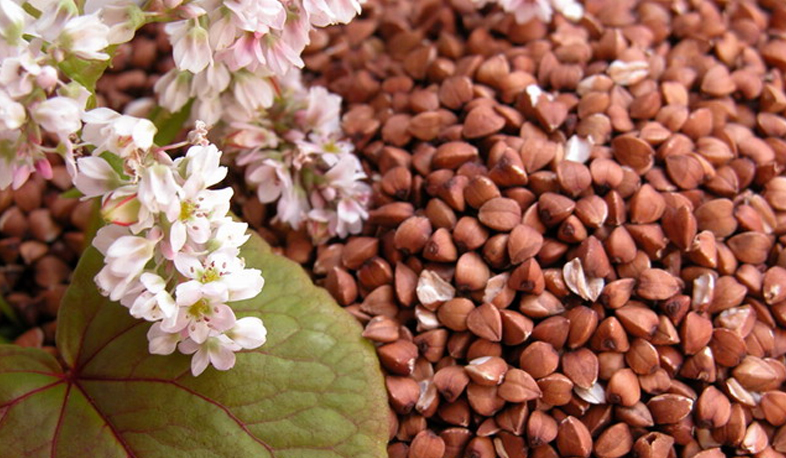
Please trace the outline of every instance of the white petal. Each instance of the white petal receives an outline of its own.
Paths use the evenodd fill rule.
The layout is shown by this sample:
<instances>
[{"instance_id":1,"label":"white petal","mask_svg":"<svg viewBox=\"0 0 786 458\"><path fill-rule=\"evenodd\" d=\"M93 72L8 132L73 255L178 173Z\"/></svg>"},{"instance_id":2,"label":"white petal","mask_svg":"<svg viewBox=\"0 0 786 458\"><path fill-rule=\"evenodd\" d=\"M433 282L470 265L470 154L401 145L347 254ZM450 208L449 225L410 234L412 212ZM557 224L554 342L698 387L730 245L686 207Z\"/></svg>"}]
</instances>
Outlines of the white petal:
<instances>
[{"instance_id":1,"label":"white petal","mask_svg":"<svg viewBox=\"0 0 786 458\"><path fill-rule=\"evenodd\" d=\"M140 276L140 280L147 290L152 293L156 294L161 291L166 287L166 283L164 279L158 275L149 272L145 272Z\"/></svg>"},{"instance_id":2,"label":"white petal","mask_svg":"<svg viewBox=\"0 0 786 458\"><path fill-rule=\"evenodd\" d=\"M214 307L214 311L210 318L210 328L219 332L223 332L232 328L236 322L236 318L231 308L224 304L220 304Z\"/></svg>"},{"instance_id":3,"label":"white petal","mask_svg":"<svg viewBox=\"0 0 786 458\"><path fill-rule=\"evenodd\" d=\"M195 342L199 344L204 343L210 335L210 328L207 323L203 321L193 322L188 326L188 334L191 339Z\"/></svg>"},{"instance_id":4,"label":"white petal","mask_svg":"<svg viewBox=\"0 0 786 458\"><path fill-rule=\"evenodd\" d=\"M97 248L102 255L106 255L109 248L114 242L116 240L124 236L131 235L127 227L111 224L102 227L97 232L92 242L93 246Z\"/></svg>"},{"instance_id":5,"label":"white petal","mask_svg":"<svg viewBox=\"0 0 786 458\"><path fill-rule=\"evenodd\" d=\"M252 298L258 295L264 286L264 279L260 271L256 269L246 269L226 276L223 280L227 283L229 290L229 301L238 301Z\"/></svg>"},{"instance_id":6,"label":"white petal","mask_svg":"<svg viewBox=\"0 0 786 458\"><path fill-rule=\"evenodd\" d=\"M236 361L235 353L229 348L223 345L217 344L213 344L211 343L209 353L210 362L216 369L224 371L232 368Z\"/></svg>"},{"instance_id":7,"label":"white petal","mask_svg":"<svg viewBox=\"0 0 786 458\"><path fill-rule=\"evenodd\" d=\"M172 297L167 291L162 291L156 294L156 299L158 303L158 306L165 318L169 318L174 316L178 312L178 307Z\"/></svg>"},{"instance_id":8,"label":"white petal","mask_svg":"<svg viewBox=\"0 0 786 458\"><path fill-rule=\"evenodd\" d=\"M182 306L188 306L194 304L202 298L202 284L197 281L189 281L178 285L175 292L177 305Z\"/></svg>"},{"instance_id":9,"label":"white petal","mask_svg":"<svg viewBox=\"0 0 786 458\"><path fill-rule=\"evenodd\" d=\"M201 349L196 352L192 358L191 367L191 371L193 376L197 376L201 374L207 367L209 363L209 357L207 351Z\"/></svg>"},{"instance_id":10,"label":"white petal","mask_svg":"<svg viewBox=\"0 0 786 458\"><path fill-rule=\"evenodd\" d=\"M179 333L169 333L162 330L160 323L156 323L148 330L147 337L149 341L149 351L151 354L166 355L173 353L177 346L180 339Z\"/></svg>"},{"instance_id":11,"label":"white petal","mask_svg":"<svg viewBox=\"0 0 786 458\"><path fill-rule=\"evenodd\" d=\"M204 268L201 262L194 256L184 253L178 253L174 260L176 269L183 275L189 278L195 278Z\"/></svg>"},{"instance_id":12,"label":"white petal","mask_svg":"<svg viewBox=\"0 0 786 458\"><path fill-rule=\"evenodd\" d=\"M235 326L225 334L244 349L253 349L265 344L267 331L261 319L254 317L245 317L236 321Z\"/></svg>"},{"instance_id":13,"label":"white petal","mask_svg":"<svg viewBox=\"0 0 786 458\"><path fill-rule=\"evenodd\" d=\"M185 245L187 234L186 228L183 222L177 219L170 228L170 241L171 249L175 252L179 252L183 247Z\"/></svg>"}]
</instances>

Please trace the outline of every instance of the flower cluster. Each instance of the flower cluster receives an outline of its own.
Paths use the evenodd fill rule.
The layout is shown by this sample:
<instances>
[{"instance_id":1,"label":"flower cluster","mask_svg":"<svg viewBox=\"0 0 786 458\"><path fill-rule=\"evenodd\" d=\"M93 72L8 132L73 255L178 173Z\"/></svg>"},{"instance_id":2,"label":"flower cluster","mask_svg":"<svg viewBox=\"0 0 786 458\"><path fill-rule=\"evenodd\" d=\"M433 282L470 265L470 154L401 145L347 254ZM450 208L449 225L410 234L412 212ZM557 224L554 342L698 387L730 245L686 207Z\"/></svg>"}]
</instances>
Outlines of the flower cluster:
<instances>
[{"instance_id":1,"label":"flower cluster","mask_svg":"<svg viewBox=\"0 0 786 458\"><path fill-rule=\"evenodd\" d=\"M536 19L547 23L551 21L552 17L555 10L563 15L570 20L574 21L578 21L583 17L584 11L583 6L576 0L472 0L475 5L480 9L490 3L498 3L504 11L513 14L517 22L522 24L530 21Z\"/></svg>"},{"instance_id":2,"label":"flower cluster","mask_svg":"<svg viewBox=\"0 0 786 458\"><path fill-rule=\"evenodd\" d=\"M194 143L184 156L173 160L163 149L153 147L152 139L155 129L149 121L118 114L104 107L86 113L83 140L94 145L93 155L79 158L76 162L78 173L74 184L87 197L101 197L102 214L109 224L98 231L93 244L104 256L105 265L95 277L100 293L130 309L131 315L154 323L148 333L149 349L152 354L170 354L177 349L184 354L193 354L191 370L196 377L210 364L220 370L226 370L234 366L236 350L257 348L265 342L266 331L260 319L252 317L237 319L228 303L253 298L261 291L264 281L259 270L245 268L243 259L239 257L239 247L248 240L247 224L234 221L228 214L232 188L213 190L207 189L223 180L228 170L218 164L222 153L205 139L202 125L191 137Z\"/></svg>"},{"instance_id":3,"label":"flower cluster","mask_svg":"<svg viewBox=\"0 0 786 458\"><path fill-rule=\"evenodd\" d=\"M65 157L70 172L74 172L73 164L74 136L82 127L80 118L91 93L77 82L64 83L59 69L77 60L84 62L106 61L110 58L104 51L109 46L110 28L101 22L96 13L81 15L72 0L51 1L41 0L30 2L27 10L12 0L0 0L0 190L8 187L19 188L35 170L46 178L51 178L53 172L45 153L58 153ZM35 8L37 16L30 14Z\"/></svg>"},{"instance_id":4,"label":"flower cluster","mask_svg":"<svg viewBox=\"0 0 786 458\"><path fill-rule=\"evenodd\" d=\"M172 112L178 111L193 97L192 119L200 119L212 125L219 121L225 111L238 106L250 115L270 106L274 99L275 83L271 78L285 76L292 68L304 66L300 56L309 41L309 33L313 28L338 23L347 23L360 12L360 0L223 0L193 0L178 8L185 19L167 24L166 29L172 43L176 67L162 77L155 88L162 106Z\"/></svg>"},{"instance_id":5,"label":"flower cluster","mask_svg":"<svg viewBox=\"0 0 786 458\"><path fill-rule=\"evenodd\" d=\"M370 187L362 181L366 176L351 144L341 140L343 133L339 124L341 98L320 87L305 88L301 85L299 71L293 71L279 82L280 95L273 106L258 114L250 115L240 110L227 111L226 150L237 153L237 164L245 167L246 184L255 189L261 202L268 203L278 200L276 218L297 230L304 226L317 244L337 235L341 237L360 232L363 222L368 216L366 209L371 193Z\"/></svg>"}]
</instances>

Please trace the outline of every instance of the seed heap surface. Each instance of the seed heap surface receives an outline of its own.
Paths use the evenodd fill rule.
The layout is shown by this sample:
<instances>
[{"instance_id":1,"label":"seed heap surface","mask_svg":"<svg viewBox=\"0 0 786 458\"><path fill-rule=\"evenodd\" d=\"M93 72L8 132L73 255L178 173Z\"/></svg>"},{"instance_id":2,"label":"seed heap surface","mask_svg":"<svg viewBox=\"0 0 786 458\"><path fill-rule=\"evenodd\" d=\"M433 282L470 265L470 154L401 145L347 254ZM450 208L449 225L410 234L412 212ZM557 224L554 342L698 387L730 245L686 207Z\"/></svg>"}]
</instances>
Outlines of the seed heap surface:
<instances>
[{"instance_id":1,"label":"seed heap surface","mask_svg":"<svg viewBox=\"0 0 786 458\"><path fill-rule=\"evenodd\" d=\"M320 82L347 101L342 125L355 142L374 185L373 207L363 235L317 249L313 271L318 280L365 326L364 336L376 343L390 396L390 457L666 457L781 456L786 452L786 364L786 237L786 128L783 72L786 68L786 5L778 1L671 1L587 0L585 18L574 24L557 15L549 25L535 21L520 25L491 7L477 11L470 1L425 0L416 2L370 1L361 20L317 34L304 61ZM294 235L284 252L305 261L311 246Z\"/></svg>"}]
</instances>

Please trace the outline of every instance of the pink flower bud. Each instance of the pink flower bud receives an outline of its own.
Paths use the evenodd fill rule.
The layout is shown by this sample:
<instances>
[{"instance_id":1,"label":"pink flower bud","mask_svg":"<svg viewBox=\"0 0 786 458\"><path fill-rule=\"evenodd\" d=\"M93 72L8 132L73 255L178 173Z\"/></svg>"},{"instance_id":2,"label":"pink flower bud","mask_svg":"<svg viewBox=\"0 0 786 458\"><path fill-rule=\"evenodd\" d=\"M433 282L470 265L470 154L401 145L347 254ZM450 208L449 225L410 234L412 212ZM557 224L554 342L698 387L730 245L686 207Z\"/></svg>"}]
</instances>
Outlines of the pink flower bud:
<instances>
[{"instance_id":1,"label":"pink flower bud","mask_svg":"<svg viewBox=\"0 0 786 458\"><path fill-rule=\"evenodd\" d=\"M35 163L35 168L38 173L44 178L48 180L53 178L53 174L52 167L48 160L44 158L39 160Z\"/></svg>"},{"instance_id":2,"label":"pink flower bud","mask_svg":"<svg viewBox=\"0 0 786 458\"><path fill-rule=\"evenodd\" d=\"M129 226L137 222L139 217L139 212L141 205L136 194L126 195L115 195L115 193L110 193L102 204L101 213L103 218L108 222L122 226Z\"/></svg>"}]
</instances>

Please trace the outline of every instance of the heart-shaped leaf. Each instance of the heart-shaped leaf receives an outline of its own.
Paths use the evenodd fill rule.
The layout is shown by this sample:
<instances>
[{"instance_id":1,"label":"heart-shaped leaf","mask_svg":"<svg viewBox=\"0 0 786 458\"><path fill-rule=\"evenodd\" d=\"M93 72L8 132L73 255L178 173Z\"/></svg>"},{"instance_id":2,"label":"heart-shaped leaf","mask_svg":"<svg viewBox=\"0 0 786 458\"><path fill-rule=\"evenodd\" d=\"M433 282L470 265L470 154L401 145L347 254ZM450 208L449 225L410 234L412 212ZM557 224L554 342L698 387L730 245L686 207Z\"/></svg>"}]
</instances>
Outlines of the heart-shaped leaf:
<instances>
[{"instance_id":1,"label":"heart-shaped leaf","mask_svg":"<svg viewBox=\"0 0 786 458\"><path fill-rule=\"evenodd\" d=\"M55 358L43 351L0 344L0 457L101 458L125 457L148 458L255 457L297 458L384 457L387 434L387 404L382 378L372 346L362 339L359 327L351 316L339 308L324 290L314 287L305 272L292 262L275 254L255 235L242 249L248 266L261 269L267 282L259 298L233 304L238 316L259 316L268 328L268 342L259 349L238 354L236 367L225 373L210 368L196 379L190 375L189 357L183 355L157 356L148 354L146 335L149 323L131 319L126 309L99 296L92 279L103 263L100 254L90 247L80 262L60 312L57 342L67 369L63 370Z\"/></svg>"}]
</instances>

